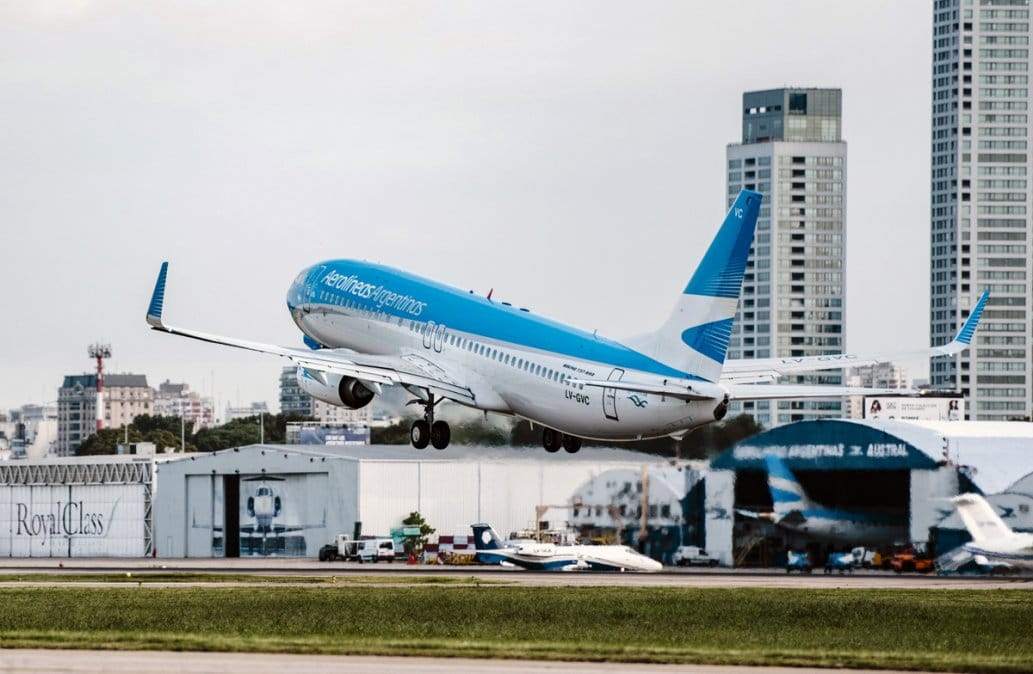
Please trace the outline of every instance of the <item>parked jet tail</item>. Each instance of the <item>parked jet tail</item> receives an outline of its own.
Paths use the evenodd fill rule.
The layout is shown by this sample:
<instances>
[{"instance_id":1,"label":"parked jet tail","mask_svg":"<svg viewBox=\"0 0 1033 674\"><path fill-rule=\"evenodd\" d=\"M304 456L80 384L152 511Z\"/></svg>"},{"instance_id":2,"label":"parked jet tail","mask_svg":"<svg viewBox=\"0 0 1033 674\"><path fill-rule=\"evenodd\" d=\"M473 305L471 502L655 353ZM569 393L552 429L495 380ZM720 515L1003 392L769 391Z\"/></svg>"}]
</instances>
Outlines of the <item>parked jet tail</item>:
<instances>
[{"instance_id":1,"label":"parked jet tail","mask_svg":"<svg viewBox=\"0 0 1033 674\"><path fill-rule=\"evenodd\" d=\"M504 547L501 540L491 526L483 523L471 525L474 535L475 548L477 551L488 550L497 550Z\"/></svg>"},{"instance_id":2,"label":"parked jet tail","mask_svg":"<svg viewBox=\"0 0 1033 674\"><path fill-rule=\"evenodd\" d=\"M766 454L765 461L768 472L768 486L772 499L777 521L781 521L787 516L796 511L801 513L813 505L806 495L800 483L782 459L774 454Z\"/></svg>"},{"instance_id":3,"label":"parked jet tail","mask_svg":"<svg viewBox=\"0 0 1033 674\"><path fill-rule=\"evenodd\" d=\"M952 499L964 524L975 542L1014 537L1014 533L1003 521L985 498L977 494L968 493L957 496Z\"/></svg>"},{"instance_id":4,"label":"parked jet tail","mask_svg":"<svg viewBox=\"0 0 1033 674\"><path fill-rule=\"evenodd\" d=\"M670 366L712 382L719 379L728 348L746 266L762 198L759 192L741 190L723 223L682 293L666 323L658 331L635 339L632 345L651 357Z\"/></svg>"}]
</instances>

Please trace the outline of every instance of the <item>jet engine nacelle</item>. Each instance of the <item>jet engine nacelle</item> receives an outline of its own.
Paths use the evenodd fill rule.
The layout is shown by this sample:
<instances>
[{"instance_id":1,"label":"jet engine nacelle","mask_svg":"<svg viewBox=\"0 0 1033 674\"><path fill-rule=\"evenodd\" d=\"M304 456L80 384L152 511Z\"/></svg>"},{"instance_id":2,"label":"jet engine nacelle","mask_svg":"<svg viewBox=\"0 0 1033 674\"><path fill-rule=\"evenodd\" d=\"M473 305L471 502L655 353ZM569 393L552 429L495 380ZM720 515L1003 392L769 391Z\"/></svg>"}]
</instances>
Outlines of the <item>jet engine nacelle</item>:
<instances>
[{"instance_id":1,"label":"jet engine nacelle","mask_svg":"<svg viewBox=\"0 0 1033 674\"><path fill-rule=\"evenodd\" d=\"M325 385L303 367L299 367L296 374L300 387L307 393L317 399L330 404L355 409L363 408L371 402L375 394L358 380L354 378L330 373L321 373L327 383Z\"/></svg>"}]
</instances>

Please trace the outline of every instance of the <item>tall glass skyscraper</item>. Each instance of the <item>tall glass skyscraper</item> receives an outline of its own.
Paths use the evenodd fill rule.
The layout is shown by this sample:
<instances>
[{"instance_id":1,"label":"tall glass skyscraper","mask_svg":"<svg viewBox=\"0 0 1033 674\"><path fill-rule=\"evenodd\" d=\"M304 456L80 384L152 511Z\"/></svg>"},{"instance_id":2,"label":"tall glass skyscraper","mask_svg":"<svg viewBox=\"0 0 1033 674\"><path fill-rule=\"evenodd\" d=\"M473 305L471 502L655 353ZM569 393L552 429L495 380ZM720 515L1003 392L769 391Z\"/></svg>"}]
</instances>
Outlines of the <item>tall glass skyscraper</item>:
<instances>
[{"instance_id":1,"label":"tall glass skyscraper","mask_svg":"<svg viewBox=\"0 0 1033 674\"><path fill-rule=\"evenodd\" d=\"M1029 59L1030 41L1029 0L933 0L931 195L931 290L930 322L932 346L946 343L966 318L983 288L992 291L972 348L959 357L933 359L929 365L932 386L959 390L967 397L969 419L1000 420L1029 417L1033 368L1030 355L1031 319L1029 310L1031 267L1029 248L1030 223L1029 156Z\"/></svg>"},{"instance_id":2,"label":"tall glass skyscraper","mask_svg":"<svg viewBox=\"0 0 1033 674\"><path fill-rule=\"evenodd\" d=\"M840 89L783 88L744 93L742 109L742 142L727 145L727 203L729 207L742 187L762 192L764 197L748 262L728 354L728 358L754 358L808 356L842 353L844 347L846 175L847 147L841 136L842 98ZM839 398L788 401L764 401L733 404L732 412L752 414L766 428L798 420L844 416L844 400ZM842 384L841 370L785 378L785 383Z\"/></svg>"}]
</instances>

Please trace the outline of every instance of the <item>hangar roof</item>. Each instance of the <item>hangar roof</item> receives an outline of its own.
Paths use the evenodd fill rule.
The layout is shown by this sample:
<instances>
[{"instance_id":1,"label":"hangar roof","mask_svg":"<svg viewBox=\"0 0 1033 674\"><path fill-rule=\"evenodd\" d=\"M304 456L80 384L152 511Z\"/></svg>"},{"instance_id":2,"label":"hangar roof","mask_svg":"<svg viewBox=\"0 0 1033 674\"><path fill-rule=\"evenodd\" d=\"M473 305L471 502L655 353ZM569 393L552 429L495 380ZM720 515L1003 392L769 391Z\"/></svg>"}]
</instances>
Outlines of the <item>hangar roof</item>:
<instances>
[{"instance_id":1,"label":"hangar roof","mask_svg":"<svg viewBox=\"0 0 1033 674\"><path fill-rule=\"evenodd\" d=\"M743 441L714 459L711 466L718 469L763 469L763 455L774 450L784 456L791 468L836 470L907 469L932 469L949 461L968 468L965 472L977 487L987 494L1001 492L1019 476L1033 471L1033 423L1022 422L868 420L835 419L797 422L774 428Z\"/></svg>"},{"instance_id":2,"label":"hangar roof","mask_svg":"<svg viewBox=\"0 0 1033 674\"><path fill-rule=\"evenodd\" d=\"M464 460L558 462L625 462L636 465L655 462L664 458L656 456L617 448L599 447L585 447L575 454L570 454L564 451L549 453L538 447L519 447L468 445L452 445L442 451L431 449L417 450L408 445L300 445L256 444L241 447L237 449L222 450L216 454L238 451L254 452L259 451L310 455L320 457L367 461L449 461Z\"/></svg>"}]
</instances>

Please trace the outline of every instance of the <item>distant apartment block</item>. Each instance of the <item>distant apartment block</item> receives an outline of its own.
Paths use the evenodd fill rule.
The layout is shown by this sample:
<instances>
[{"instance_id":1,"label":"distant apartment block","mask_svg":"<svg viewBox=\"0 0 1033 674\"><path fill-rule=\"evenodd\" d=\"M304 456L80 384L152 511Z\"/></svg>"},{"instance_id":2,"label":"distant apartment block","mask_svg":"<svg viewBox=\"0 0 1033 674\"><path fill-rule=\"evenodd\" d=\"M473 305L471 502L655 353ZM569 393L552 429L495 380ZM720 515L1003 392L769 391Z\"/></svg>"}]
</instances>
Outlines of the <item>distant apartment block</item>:
<instances>
[{"instance_id":1,"label":"distant apartment block","mask_svg":"<svg viewBox=\"0 0 1033 674\"><path fill-rule=\"evenodd\" d=\"M154 403L153 407L155 415L180 417L189 422L193 422L195 429L214 425L214 405L211 398L203 397L198 393L190 390L188 385L184 383L173 383L168 380L160 384L154 395Z\"/></svg>"},{"instance_id":2,"label":"distant apartment block","mask_svg":"<svg viewBox=\"0 0 1033 674\"><path fill-rule=\"evenodd\" d=\"M906 368L891 362L849 369L844 382L849 386L871 388L910 389L913 385ZM848 399L848 417L855 419L865 418L863 407L863 396L853 396Z\"/></svg>"},{"instance_id":3,"label":"distant apartment block","mask_svg":"<svg viewBox=\"0 0 1033 674\"><path fill-rule=\"evenodd\" d=\"M96 431L96 374L83 374L66 376L58 392L57 411L57 440L54 453L61 457L74 455L80 444ZM130 423L140 414L153 414L153 390L148 386L145 375L131 374L106 374L104 378L104 424L106 428L117 428Z\"/></svg>"},{"instance_id":4,"label":"distant apartment block","mask_svg":"<svg viewBox=\"0 0 1033 674\"><path fill-rule=\"evenodd\" d=\"M728 352L728 358L758 358L825 355L844 351L847 146L841 137L842 97L840 89L781 88L744 93L742 103L742 142L727 145L727 177L726 204L728 208L742 188L760 191L764 197L744 278L742 293ZM750 414L766 428L800 420L844 416L843 398L793 400L734 403L731 411ZM783 378L785 383L842 385L840 370Z\"/></svg>"},{"instance_id":5,"label":"distant apartment block","mask_svg":"<svg viewBox=\"0 0 1033 674\"><path fill-rule=\"evenodd\" d=\"M967 317L981 292L989 288L991 295L971 349L957 357L931 359L930 381L933 388L961 392L965 398L968 419L1005 420L1030 417L1033 394L1033 323L1030 311L1033 264L1029 248L1031 232L1030 147L1031 142L1029 73L1031 32L1028 0L933 0L932 74L930 339L933 346L947 342Z\"/></svg>"},{"instance_id":6,"label":"distant apartment block","mask_svg":"<svg viewBox=\"0 0 1033 674\"><path fill-rule=\"evenodd\" d=\"M256 416L263 414L267 415L271 413L266 402L253 402L246 406L226 406L224 422Z\"/></svg>"}]
</instances>

